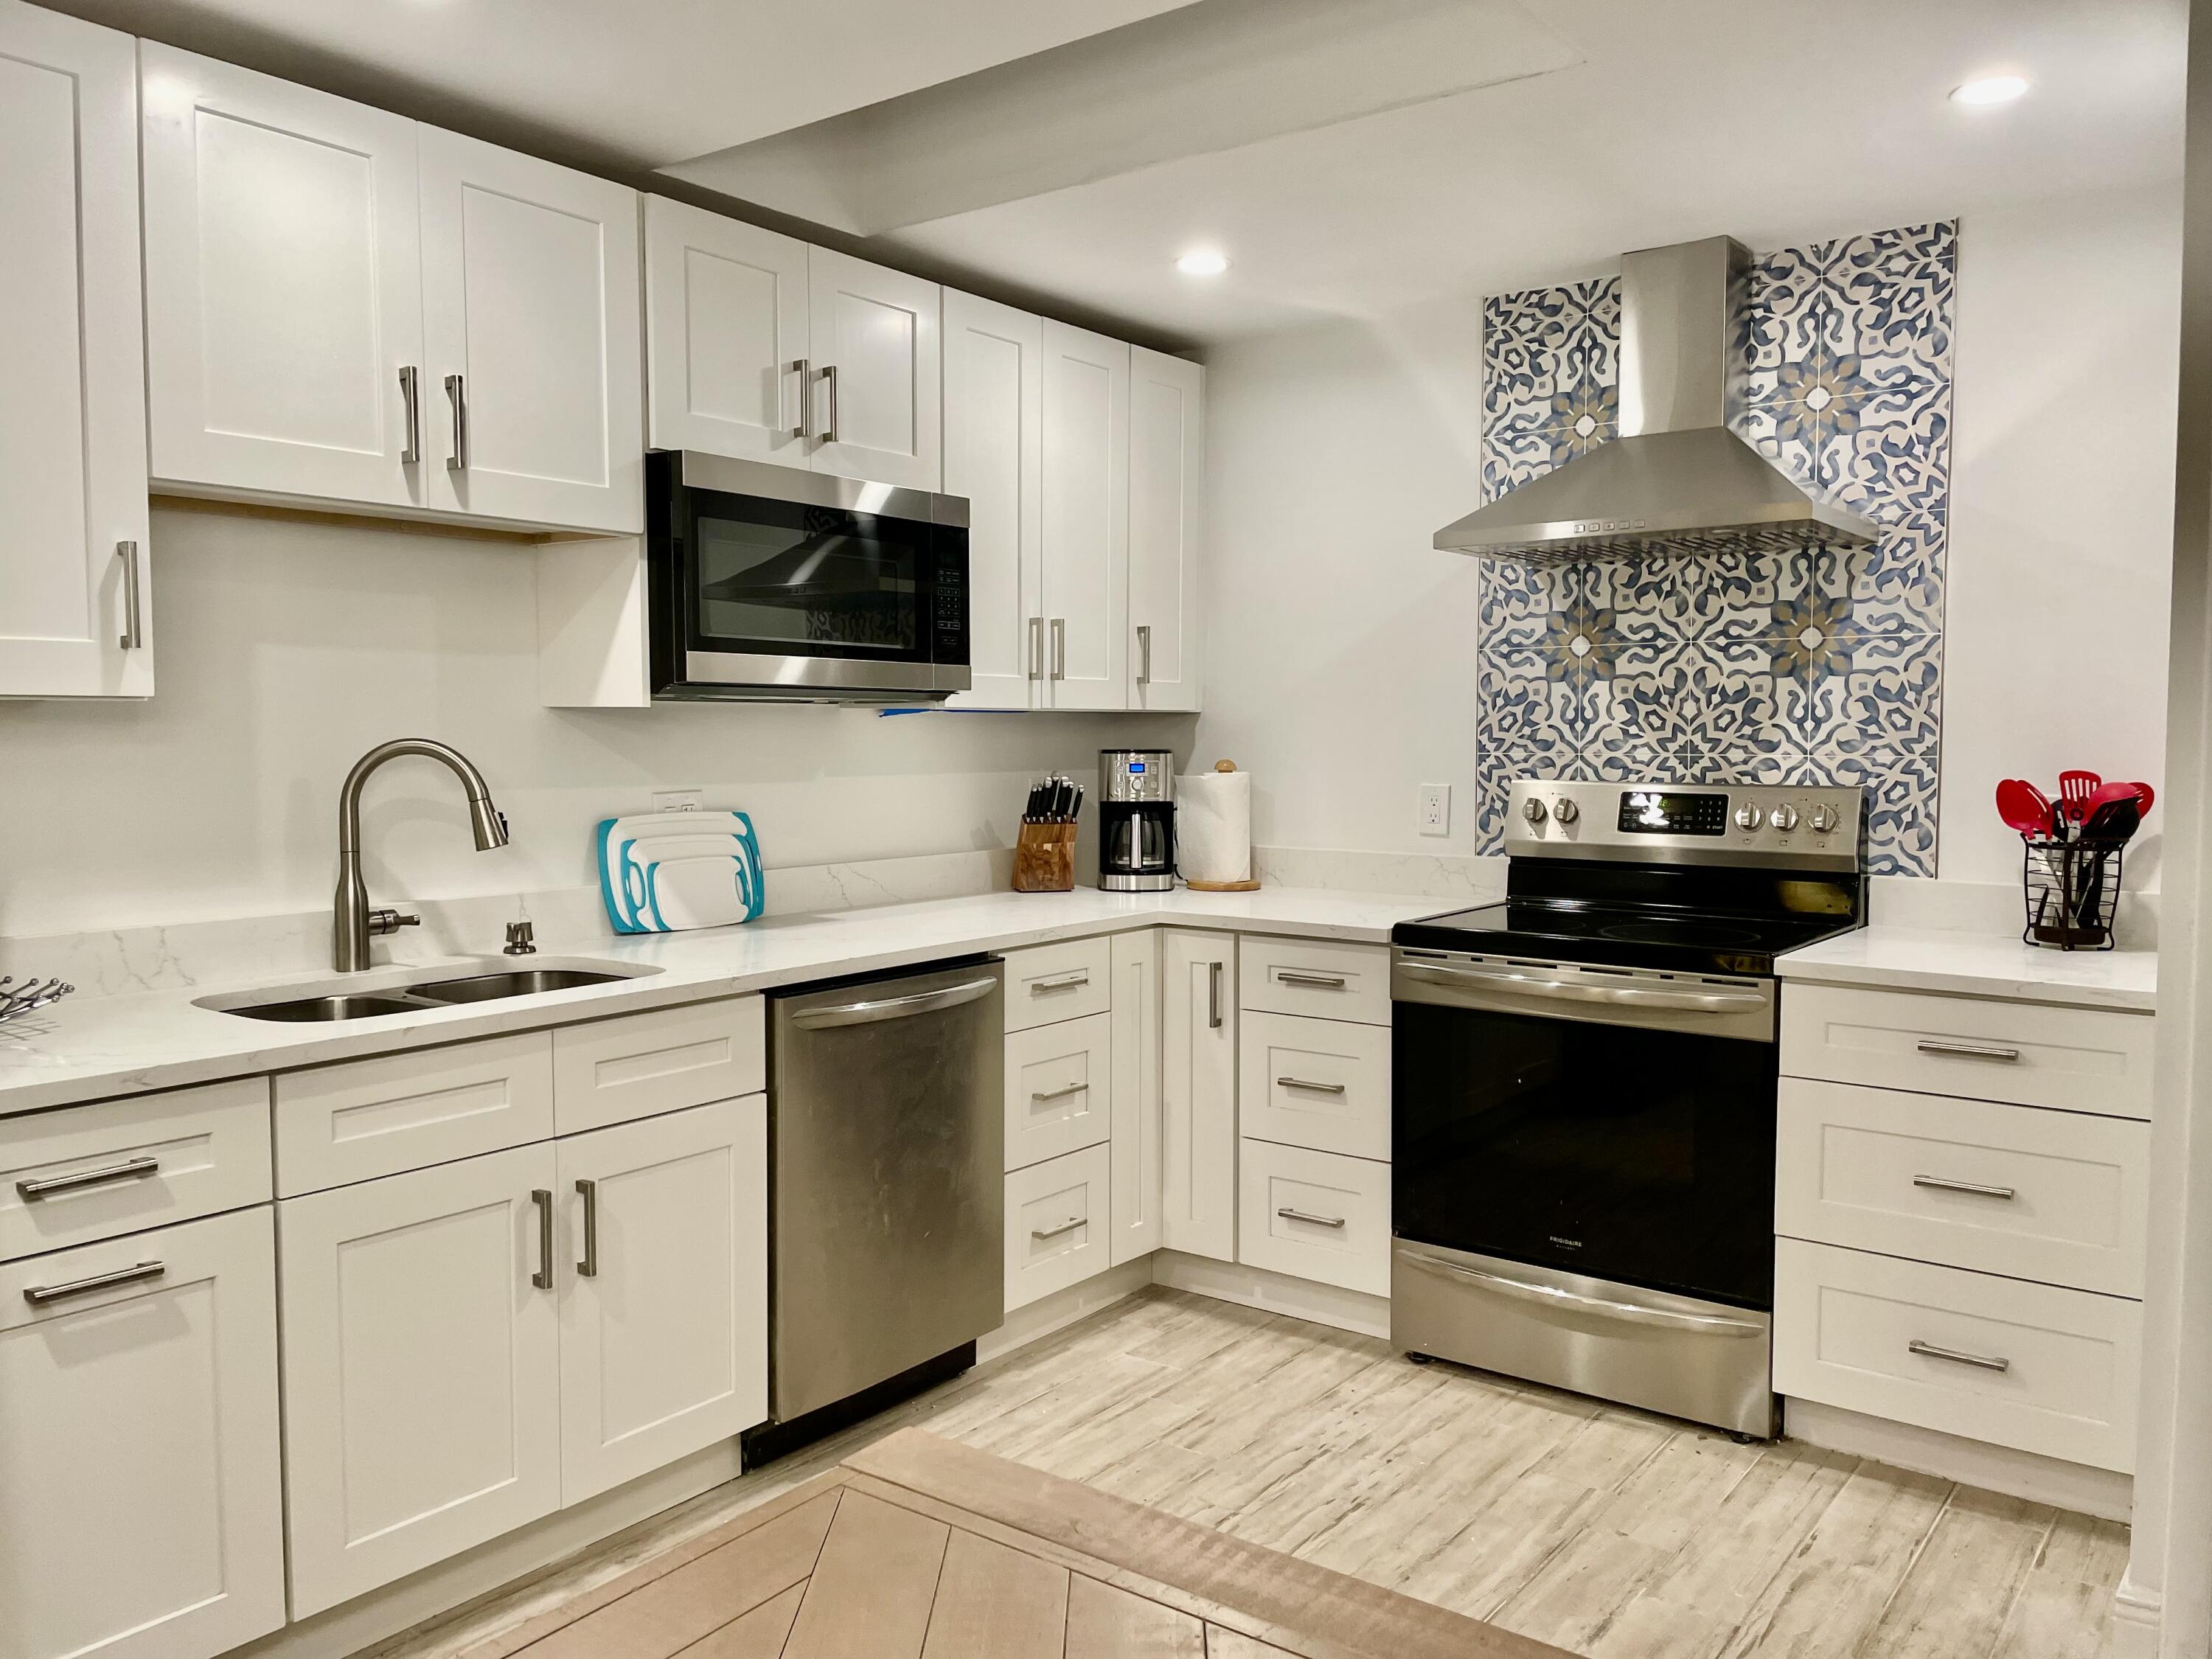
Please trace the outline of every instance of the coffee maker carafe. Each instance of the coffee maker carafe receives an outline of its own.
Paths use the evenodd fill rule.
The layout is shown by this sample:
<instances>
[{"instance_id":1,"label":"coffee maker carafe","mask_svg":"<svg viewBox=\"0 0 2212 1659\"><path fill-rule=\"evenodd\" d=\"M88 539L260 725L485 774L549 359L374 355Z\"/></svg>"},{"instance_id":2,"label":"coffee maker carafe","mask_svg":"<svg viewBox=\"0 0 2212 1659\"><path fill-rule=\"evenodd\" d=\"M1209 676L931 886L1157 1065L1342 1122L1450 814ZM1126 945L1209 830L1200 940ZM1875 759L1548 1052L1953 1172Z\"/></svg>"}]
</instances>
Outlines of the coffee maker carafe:
<instances>
[{"instance_id":1,"label":"coffee maker carafe","mask_svg":"<svg viewBox=\"0 0 2212 1659\"><path fill-rule=\"evenodd\" d=\"M1107 891L1144 892L1171 890L1175 883L1174 757L1169 750L1105 750L1100 752L1099 828L1100 887Z\"/></svg>"}]
</instances>

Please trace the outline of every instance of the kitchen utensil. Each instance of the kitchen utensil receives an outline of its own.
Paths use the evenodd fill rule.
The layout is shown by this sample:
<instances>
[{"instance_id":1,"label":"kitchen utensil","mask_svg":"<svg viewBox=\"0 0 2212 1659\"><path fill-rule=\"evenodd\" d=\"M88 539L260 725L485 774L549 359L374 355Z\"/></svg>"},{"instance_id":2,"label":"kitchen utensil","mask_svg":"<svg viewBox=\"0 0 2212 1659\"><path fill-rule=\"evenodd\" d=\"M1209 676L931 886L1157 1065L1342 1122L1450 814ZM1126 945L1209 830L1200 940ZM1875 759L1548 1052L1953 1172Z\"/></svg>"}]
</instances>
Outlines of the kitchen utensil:
<instances>
[{"instance_id":1,"label":"kitchen utensil","mask_svg":"<svg viewBox=\"0 0 2212 1659\"><path fill-rule=\"evenodd\" d=\"M696 811L631 815L601 821L597 834L601 894L615 931L628 935L744 922L759 917L764 907L764 869L750 817L736 811ZM658 917L653 909L653 873L665 861L684 864L681 903L672 900ZM700 860L709 860L718 870L693 867Z\"/></svg>"},{"instance_id":2,"label":"kitchen utensil","mask_svg":"<svg viewBox=\"0 0 2212 1659\"><path fill-rule=\"evenodd\" d=\"M0 975L0 1024L56 1002L74 992L75 987L52 977L41 982L35 975L19 982L14 975Z\"/></svg>"},{"instance_id":3,"label":"kitchen utensil","mask_svg":"<svg viewBox=\"0 0 2212 1659\"><path fill-rule=\"evenodd\" d=\"M2127 800L2137 803L2138 816L2148 810L2148 805L2142 799L2148 787L2133 782L2116 781L2100 785L2089 797L2084 810L2085 820L2094 816L2102 806L2112 801Z\"/></svg>"},{"instance_id":4,"label":"kitchen utensil","mask_svg":"<svg viewBox=\"0 0 2212 1659\"><path fill-rule=\"evenodd\" d=\"M2033 784L2020 779L2002 780L1996 787L1996 801L2002 820L2023 836L2052 834L2054 820L2051 802Z\"/></svg>"},{"instance_id":5,"label":"kitchen utensil","mask_svg":"<svg viewBox=\"0 0 2212 1659\"><path fill-rule=\"evenodd\" d=\"M2061 773L2059 779L2059 799L2069 819L2077 823L2083 822L2087 815L2087 802L2103 781L2096 773L2081 770L2068 770Z\"/></svg>"},{"instance_id":6,"label":"kitchen utensil","mask_svg":"<svg viewBox=\"0 0 2212 1659\"><path fill-rule=\"evenodd\" d=\"M2140 824L2141 814L2136 798L2130 796L2103 800L2082 823L2080 839L2085 842L2108 841L2124 842L2132 836Z\"/></svg>"}]
</instances>

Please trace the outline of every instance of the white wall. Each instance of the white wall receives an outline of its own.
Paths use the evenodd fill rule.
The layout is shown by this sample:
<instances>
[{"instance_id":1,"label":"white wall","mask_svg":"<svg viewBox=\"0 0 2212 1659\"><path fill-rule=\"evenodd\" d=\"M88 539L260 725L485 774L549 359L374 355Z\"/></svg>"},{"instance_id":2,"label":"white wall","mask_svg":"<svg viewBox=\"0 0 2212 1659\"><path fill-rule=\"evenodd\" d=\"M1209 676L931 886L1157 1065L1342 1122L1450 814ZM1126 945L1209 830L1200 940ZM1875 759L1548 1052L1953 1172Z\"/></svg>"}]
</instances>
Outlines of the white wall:
<instances>
[{"instance_id":1,"label":"white wall","mask_svg":"<svg viewBox=\"0 0 2212 1659\"><path fill-rule=\"evenodd\" d=\"M0 702L0 935L21 936L312 909L328 904L335 870L336 796L348 767L377 741L417 734L450 741L480 765L514 828L511 848L474 853L455 781L434 763L397 762L370 783L363 816L368 881L378 902L517 893L591 883L590 827L609 813L648 809L651 788L698 785L712 804L750 811L770 867L1010 845L1029 775L1054 768L1095 784L1097 749L1131 742L1187 746L1188 717L926 714L884 718L860 709L671 704L635 711L548 711L536 696L533 556L529 547L422 531L185 510L157 510L151 530L158 695L147 703Z\"/></svg>"},{"instance_id":2,"label":"white wall","mask_svg":"<svg viewBox=\"0 0 2212 1659\"><path fill-rule=\"evenodd\" d=\"M1479 504L1480 296L1377 322L1337 321L1221 347L1208 354L1212 660L1199 755L1230 754L1255 775L1255 841L1266 845L1471 854L1477 754L1474 562L1430 549L1433 531ZM2017 881L2018 845L1990 805L1997 778L2023 773L2051 784L2067 765L2158 781L2162 744L2179 264L2178 186L1963 216L1960 220L1940 876L1989 884ZM1415 786L1427 781L1454 785L1453 835L1439 841L1416 833ZM2155 838L2129 865L2130 888L2155 879Z\"/></svg>"}]
</instances>

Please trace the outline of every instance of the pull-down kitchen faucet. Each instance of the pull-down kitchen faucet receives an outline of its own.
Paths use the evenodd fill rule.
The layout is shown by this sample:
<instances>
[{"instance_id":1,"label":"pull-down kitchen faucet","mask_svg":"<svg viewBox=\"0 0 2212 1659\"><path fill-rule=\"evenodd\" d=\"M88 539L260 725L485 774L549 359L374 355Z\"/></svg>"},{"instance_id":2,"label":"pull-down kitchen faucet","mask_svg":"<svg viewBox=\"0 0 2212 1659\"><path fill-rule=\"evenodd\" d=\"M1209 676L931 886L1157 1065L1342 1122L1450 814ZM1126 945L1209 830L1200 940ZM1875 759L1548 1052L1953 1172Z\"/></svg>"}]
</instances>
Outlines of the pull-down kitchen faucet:
<instances>
[{"instance_id":1,"label":"pull-down kitchen faucet","mask_svg":"<svg viewBox=\"0 0 2212 1659\"><path fill-rule=\"evenodd\" d=\"M360 865L360 795L368 776L387 761L404 756L419 756L441 761L459 778L467 795L476 848L484 852L506 845L509 838L506 818L495 806L484 779L474 765L453 747L430 739L406 738L387 742L373 748L355 764L342 787L339 807L339 870L333 908L333 964L339 972L360 971L370 966L370 939L420 922L420 917L389 908L370 909Z\"/></svg>"}]
</instances>

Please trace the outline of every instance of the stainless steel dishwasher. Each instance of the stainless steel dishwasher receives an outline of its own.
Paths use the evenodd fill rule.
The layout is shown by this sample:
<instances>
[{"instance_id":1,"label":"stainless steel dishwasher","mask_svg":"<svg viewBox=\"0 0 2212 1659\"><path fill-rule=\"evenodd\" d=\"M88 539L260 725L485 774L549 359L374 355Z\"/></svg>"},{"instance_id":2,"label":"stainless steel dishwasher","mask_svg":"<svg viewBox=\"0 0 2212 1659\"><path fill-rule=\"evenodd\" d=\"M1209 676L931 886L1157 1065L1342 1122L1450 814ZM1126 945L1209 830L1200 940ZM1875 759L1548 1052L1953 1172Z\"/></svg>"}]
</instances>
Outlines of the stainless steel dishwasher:
<instances>
[{"instance_id":1,"label":"stainless steel dishwasher","mask_svg":"<svg viewBox=\"0 0 2212 1659\"><path fill-rule=\"evenodd\" d=\"M1004 1029L1002 963L974 961L770 994L771 1425L747 1437L747 1464L757 1464L973 1362L973 1340L1003 1322Z\"/></svg>"}]
</instances>

